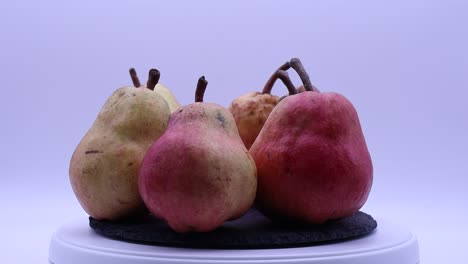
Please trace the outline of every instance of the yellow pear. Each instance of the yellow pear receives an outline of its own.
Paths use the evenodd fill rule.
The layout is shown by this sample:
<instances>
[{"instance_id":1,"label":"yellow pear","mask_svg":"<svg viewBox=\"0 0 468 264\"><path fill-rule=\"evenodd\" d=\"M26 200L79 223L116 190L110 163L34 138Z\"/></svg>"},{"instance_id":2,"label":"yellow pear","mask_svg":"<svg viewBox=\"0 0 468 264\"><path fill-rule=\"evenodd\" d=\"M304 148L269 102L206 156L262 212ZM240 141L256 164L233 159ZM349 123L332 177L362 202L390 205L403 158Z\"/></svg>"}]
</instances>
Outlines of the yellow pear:
<instances>
[{"instance_id":1,"label":"yellow pear","mask_svg":"<svg viewBox=\"0 0 468 264\"><path fill-rule=\"evenodd\" d=\"M141 87L127 86L116 90L108 99L102 108L95 121L76 148L70 161L69 176L74 193L84 210L95 219L106 220L115 220L133 215L146 210L138 191L138 176L142 159L150 145L160 137L166 129L170 113L168 102L156 91ZM159 72L153 68L150 72L149 87L158 81ZM132 68L130 72L135 84L139 83L136 74Z\"/></svg>"},{"instance_id":2,"label":"yellow pear","mask_svg":"<svg viewBox=\"0 0 468 264\"><path fill-rule=\"evenodd\" d=\"M171 114L172 113L176 111L176 110L180 108L180 105L176 98L168 88L162 84L158 83L153 90L162 96L165 99L169 106Z\"/></svg>"},{"instance_id":3,"label":"yellow pear","mask_svg":"<svg viewBox=\"0 0 468 264\"><path fill-rule=\"evenodd\" d=\"M171 113L175 112L179 107L180 109L180 105L176 98L170 90L164 85L160 83L159 82L159 75L158 78L154 79L149 78L150 82L143 86L144 87L148 88L155 91L165 99L169 106L170 110ZM133 83L135 87L140 87L142 86L137 76L136 72L133 68L129 70L131 71L130 72Z\"/></svg>"}]
</instances>

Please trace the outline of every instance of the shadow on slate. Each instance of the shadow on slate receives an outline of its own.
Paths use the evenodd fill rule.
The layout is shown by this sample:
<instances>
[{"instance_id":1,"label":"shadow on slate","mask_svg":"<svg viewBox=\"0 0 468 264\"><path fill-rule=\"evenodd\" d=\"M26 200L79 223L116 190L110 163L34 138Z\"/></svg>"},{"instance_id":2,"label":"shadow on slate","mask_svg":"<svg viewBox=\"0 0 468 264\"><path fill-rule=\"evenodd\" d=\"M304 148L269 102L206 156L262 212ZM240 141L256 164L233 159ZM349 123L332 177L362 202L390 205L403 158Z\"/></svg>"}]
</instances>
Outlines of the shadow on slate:
<instances>
[{"instance_id":1,"label":"shadow on slate","mask_svg":"<svg viewBox=\"0 0 468 264\"><path fill-rule=\"evenodd\" d=\"M96 220L90 217L89 226L102 235L112 238L129 242L154 245L174 247L197 248L230 249L256 249L279 248L309 246L333 243L360 237L368 234L377 227L377 222L369 215L359 211L353 216L337 220L329 221L321 225L288 225L276 224L252 208L247 214L236 220L226 222L219 228L209 233L195 233L179 234L170 229L166 222L149 215L141 219L116 222Z\"/></svg>"}]
</instances>

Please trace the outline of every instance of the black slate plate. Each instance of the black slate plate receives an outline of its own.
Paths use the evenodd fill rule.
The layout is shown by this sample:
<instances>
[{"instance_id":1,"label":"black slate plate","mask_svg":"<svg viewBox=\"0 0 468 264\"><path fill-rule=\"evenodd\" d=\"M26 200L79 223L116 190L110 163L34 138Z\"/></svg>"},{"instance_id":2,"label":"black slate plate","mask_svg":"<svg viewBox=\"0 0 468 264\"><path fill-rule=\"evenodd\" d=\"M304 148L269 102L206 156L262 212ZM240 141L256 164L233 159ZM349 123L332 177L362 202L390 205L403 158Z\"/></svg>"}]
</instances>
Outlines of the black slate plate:
<instances>
[{"instance_id":1,"label":"black slate plate","mask_svg":"<svg viewBox=\"0 0 468 264\"><path fill-rule=\"evenodd\" d=\"M352 216L337 220L329 221L321 225L287 225L274 223L253 208L240 219L226 222L219 228L214 231L206 233L197 233L179 234L170 229L166 222L157 219L150 215L138 220L129 220L121 222L101 221L91 218L89 224L92 229L105 236L124 241L146 244L175 247L199 248L234 249L286 248L291 247L308 246L342 241L360 237L368 234L377 227L377 222L369 215L363 212L359 212Z\"/></svg>"}]
</instances>

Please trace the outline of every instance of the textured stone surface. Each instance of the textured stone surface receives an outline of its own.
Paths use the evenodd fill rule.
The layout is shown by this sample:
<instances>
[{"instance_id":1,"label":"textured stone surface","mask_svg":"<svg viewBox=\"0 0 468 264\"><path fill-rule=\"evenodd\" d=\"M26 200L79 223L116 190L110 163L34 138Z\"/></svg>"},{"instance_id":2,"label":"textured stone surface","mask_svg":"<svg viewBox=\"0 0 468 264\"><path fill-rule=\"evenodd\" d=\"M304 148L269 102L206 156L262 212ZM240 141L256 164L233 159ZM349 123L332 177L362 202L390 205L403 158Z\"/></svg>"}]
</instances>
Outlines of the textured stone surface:
<instances>
[{"instance_id":1,"label":"textured stone surface","mask_svg":"<svg viewBox=\"0 0 468 264\"><path fill-rule=\"evenodd\" d=\"M222 226L214 231L206 233L197 233L179 234L170 229L165 222L157 219L150 215L143 219L120 222L100 221L90 218L90 226L100 234L116 239L138 243L177 247L202 248L235 248L244 249L267 248L278 248L304 246L309 246L352 239L368 234L377 227L377 223L370 215L360 212L352 216L338 220L329 221L321 225L303 225L291 224L287 225L272 222L257 211L253 209L241 218L233 221L225 222Z\"/></svg>"}]
</instances>

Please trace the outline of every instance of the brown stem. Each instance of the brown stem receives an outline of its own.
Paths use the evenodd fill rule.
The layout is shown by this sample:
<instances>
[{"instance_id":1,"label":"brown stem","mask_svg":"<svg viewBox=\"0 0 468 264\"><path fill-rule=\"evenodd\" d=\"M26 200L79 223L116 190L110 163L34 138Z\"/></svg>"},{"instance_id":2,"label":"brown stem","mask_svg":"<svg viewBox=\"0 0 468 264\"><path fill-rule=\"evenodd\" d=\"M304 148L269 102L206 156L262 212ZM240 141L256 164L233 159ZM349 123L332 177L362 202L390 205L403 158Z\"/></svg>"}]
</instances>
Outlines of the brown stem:
<instances>
[{"instance_id":1,"label":"brown stem","mask_svg":"<svg viewBox=\"0 0 468 264\"><path fill-rule=\"evenodd\" d=\"M310 78L307 72L304 67L299 58L292 58L290 61L290 65L298 74L303 83L304 87L306 91L316 91L310 80Z\"/></svg>"},{"instance_id":2,"label":"brown stem","mask_svg":"<svg viewBox=\"0 0 468 264\"><path fill-rule=\"evenodd\" d=\"M151 90L155 90L154 89L160 78L160 72L156 69L150 69L149 74L148 80L147 83L147 88Z\"/></svg>"},{"instance_id":3,"label":"brown stem","mask_svg":"<svg viewBox=\"0 0 468 264\"><path fill-rule=\"evenodd\" d=\"M208 82L205 78L205 76L201 76L198 81L195 93L195 102L203 102L203 99L204 95Z\"/></svg>"},{"instance_id":4,"label":"brown stem","mask_svg":"<svg viewBox=\"0 0 468 264\"><path fill-rule=\"evenodd\" d=\"M289 76L287 72L283 70L278 70L275 74L277 78L279 78L284 84L287 88L289 92L289 95L293 95L297 93L297 91Z\"/></svg>"},{"instance_id":5,"label":"brown stem","mask_svg":"<svg viewBox=\"0 0 468 264\"><path fill-rule=\"evenodd\" d=\"M134 87L138 87L137 88L141 86L141 84L136 72L137 71L133 68L130 68L129 71Z\"/></svg>"},{"instance_id":6,"label":"brown stem","mask_svg":"<svg viewBox=\"0 0 468 264\"><path fill-rule=\"evenodd\" d=\"M270 94L273 87L277 79L278 78L277 73L279 70L285 71L289 69L290 67L290 63L288 62L286 62L278 68L268 80L265 85L262 91L262 94Z\"/></svg>"}]
</instances>

